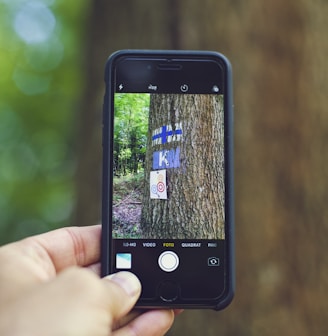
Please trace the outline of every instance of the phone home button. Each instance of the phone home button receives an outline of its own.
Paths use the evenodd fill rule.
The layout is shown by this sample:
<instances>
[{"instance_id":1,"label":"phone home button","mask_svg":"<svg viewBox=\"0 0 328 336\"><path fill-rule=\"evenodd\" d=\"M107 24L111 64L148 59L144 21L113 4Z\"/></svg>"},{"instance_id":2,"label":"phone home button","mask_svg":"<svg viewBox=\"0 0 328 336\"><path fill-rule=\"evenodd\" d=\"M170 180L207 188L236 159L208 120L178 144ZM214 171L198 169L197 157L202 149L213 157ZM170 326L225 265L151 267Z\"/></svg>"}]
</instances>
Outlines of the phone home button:
<instances>
[{"instance_id":1,"label":"phone home button","mask_svg":"<svg viewBox=\"0 0 328 336\"><path fill-rule=\"evenodd\" d=\"M171 302L175 301L178 297L178 284L174 282L170 281L163 281L163 282L159 284L158 291L160 297L163 301L167 302Z\"/></svg>"},{"instance_id":2,"label":"phone home button","mask_svg":"<svg viewBox=\"0 0 328 336\"><path fill-rule=\"evenodd\" d=\"M158 259L158 263L161 269L166 272L171 272L175 270L179 265L179 258L176 253L175 253L172 251L165 251L160 255Z\"/></svg>"}]
</instances>

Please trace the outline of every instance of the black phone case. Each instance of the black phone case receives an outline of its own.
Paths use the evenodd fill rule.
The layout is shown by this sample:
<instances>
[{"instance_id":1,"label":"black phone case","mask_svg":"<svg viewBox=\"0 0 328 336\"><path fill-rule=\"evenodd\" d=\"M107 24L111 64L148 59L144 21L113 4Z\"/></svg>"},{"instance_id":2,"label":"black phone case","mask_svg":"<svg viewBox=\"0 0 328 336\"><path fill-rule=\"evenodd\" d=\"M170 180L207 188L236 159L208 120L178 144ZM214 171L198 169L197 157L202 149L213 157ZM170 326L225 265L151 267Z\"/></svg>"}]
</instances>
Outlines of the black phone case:
<instances>
[{"instance_id":1,"label":"black phone case","mask_svg":"<svg viewBox=\"0 0 328 336\"><path fill-rule=\"evenodd\" d=\"M226 68L225 75L225 82L226 88L225 97L225 124L226 140L225 144L227 152L225 163L227 173L227 185L228 189L226 200L226 214L229 225L226 226L226 241L228 242L227 257L228 262L225 270L227 279L225 291L223 296L219 297L217 301L212 300L183 303L179 302L174 303L161 301L150 303L146 301L139 300L136 305L138 308L172 308L195 309L209 309L220 310L229 305L233 298L235 289L234 218L234 204L233 151L233 102L232 71L230 63L226 57L220 53L209 51L185 51L163 50L122 50L114 53L108 58L105 68L105 91L103 107L103 169L102 192L102 221L101 256L101 275L105 276L111 273L111 230L112 230L109 205L112 186L111 178L109 173L112 168L112 146L109 133L113 125L113 101L110 100L110 92L114 91L114 69L116 61L122 56L143 57L159 57L168 58L176 56L197 59L215 59L220 58L224 63Z\"/></svg>"}]
</instances>

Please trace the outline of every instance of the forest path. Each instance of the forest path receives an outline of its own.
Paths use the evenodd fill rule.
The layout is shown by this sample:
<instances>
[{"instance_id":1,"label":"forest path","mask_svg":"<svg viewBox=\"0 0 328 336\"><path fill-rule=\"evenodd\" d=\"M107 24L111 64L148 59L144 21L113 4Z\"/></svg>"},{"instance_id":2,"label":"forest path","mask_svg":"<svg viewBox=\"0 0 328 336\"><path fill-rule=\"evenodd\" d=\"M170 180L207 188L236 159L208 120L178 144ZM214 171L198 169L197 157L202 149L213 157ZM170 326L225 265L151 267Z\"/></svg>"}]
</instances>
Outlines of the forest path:
<instances>
[{"instance_id":1,"label":"forest path","mask_svg":"<svg viewBox=\"0 0 328 336\"><path fill-rule=\"evenodd\" d=\"M113 238L139 238L142 236L140 227L140 223L142 203L142 189L141 184L135 183L127 185L125 182L119 184L113 189L117 189L119 196L117 200L114 200L113 209Z\"/></svg>"}]
</instances>

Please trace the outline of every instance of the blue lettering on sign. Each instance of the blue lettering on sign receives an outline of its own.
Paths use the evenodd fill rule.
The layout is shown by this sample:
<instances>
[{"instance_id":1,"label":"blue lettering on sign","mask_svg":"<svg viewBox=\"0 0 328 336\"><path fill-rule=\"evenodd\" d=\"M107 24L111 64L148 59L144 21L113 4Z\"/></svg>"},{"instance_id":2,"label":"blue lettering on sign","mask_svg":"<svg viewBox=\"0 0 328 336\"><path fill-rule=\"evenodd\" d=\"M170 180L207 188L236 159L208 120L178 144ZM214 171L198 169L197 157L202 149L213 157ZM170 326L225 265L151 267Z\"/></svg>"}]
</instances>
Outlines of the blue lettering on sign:
<instances>
[{"instance_id":1,"label":"blue lettering on sign","mask_svg":"<svg viewBox=\"0 0 328 336\"><path fill-rule=\"evenodd\" d=\"M179 141L181 140L182 132L181 123L176 123L175 125L175 129L173 130L171 125L165 125L153 131L152 138L152 145L156 145L168 143L175 141Z\"/></svg>"},{"instance_id":2,"label":"blue lettering on sign","mask_svg":"<svg viewBox=\"0 0 328 336\"><path fill-rule=\"evenodd\" d=\"M160 169L179 168L180 166L180 149L178 146L176 149L157 151L156 150L153 154L153 169Z\"/></svg>"}]
</instances>

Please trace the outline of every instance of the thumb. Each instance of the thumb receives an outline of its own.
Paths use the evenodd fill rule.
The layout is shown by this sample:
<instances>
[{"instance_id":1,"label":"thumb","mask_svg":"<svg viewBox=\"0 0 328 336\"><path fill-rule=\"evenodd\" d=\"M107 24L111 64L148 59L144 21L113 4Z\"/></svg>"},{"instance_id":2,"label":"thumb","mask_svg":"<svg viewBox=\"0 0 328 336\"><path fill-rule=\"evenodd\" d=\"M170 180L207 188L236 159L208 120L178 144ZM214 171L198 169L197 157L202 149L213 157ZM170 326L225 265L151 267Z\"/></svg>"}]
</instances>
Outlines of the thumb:
<instances>
[{"instance_id":1,"label":"thumb","mask_svg":"<svg viewBox=\"0 0 328 336\"><path fill-rule=\"evenodd\" d=\"M123 271L104 277L102 281L107 285L111 294L110 306L110 310L114 320L116 320L120 318L126 314L132 309L140 295L141 291L141 285L139 279L132 273Z\"/></svg>"}]
</instances>

